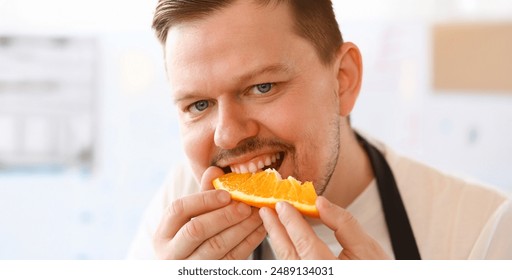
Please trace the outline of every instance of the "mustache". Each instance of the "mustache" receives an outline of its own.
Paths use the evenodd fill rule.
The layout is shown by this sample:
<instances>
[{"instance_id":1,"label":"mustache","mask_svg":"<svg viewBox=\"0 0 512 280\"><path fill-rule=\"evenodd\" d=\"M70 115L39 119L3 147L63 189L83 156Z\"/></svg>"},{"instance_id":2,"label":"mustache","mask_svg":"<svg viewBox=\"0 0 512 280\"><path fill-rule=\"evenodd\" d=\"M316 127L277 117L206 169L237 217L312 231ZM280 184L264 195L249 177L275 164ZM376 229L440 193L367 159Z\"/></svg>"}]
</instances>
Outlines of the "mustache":
<instances>
[{"instance_id":1,"label":"mustache","mask_svg":"<svg viewBox=\"0 0 512 280\"><path fill-rule=\"evenodd\" d=\"M295 148L291 145L280 140L274 139L249 138L240 143L237 147L227 150L223 149L218 151L216 155L212 158L211 165L214 166L219 166L218 162L223 159L227 159L237 157L250 152L257 151L263 148L267 148L269 147L290 152L295 151Z\"/></svg>"}]
</instances>

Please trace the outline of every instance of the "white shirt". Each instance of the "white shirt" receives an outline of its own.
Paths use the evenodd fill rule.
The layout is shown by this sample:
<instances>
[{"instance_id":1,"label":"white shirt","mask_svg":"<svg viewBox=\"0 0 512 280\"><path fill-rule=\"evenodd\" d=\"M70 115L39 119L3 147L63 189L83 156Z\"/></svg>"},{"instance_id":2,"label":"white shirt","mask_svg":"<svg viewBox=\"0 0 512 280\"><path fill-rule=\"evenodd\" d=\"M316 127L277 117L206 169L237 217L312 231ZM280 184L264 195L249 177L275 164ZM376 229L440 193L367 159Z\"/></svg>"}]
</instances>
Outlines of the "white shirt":
<instances>
[{"instance_id":1,"label":"white shirt","mask_svg":"<svg viewBox=\"0 0 512 280\"><path fill-rule=\"evenodd\" d=\"M405 157L399 156L383 145L373 142L384 155L392 170L409 218L422 259L512 259L512 204L510 198L492 188L462 180L442 173L432 168ZM153 259L152 237L157 227L163 212L170 203L176 198L199 191L199 186L188 168L183 167L173 170L168 180L157 194L148 208L128 254L129 259ZM383 248L389 255L394 256L376 184L374 180L347 208L363 227ZM313 228L336 256L340 253L341 247L336 240L332 231L322 224L312 223ZM273 255L267 241L263 253L264 257L272 258Z\"/></svg>"}]
</instances>

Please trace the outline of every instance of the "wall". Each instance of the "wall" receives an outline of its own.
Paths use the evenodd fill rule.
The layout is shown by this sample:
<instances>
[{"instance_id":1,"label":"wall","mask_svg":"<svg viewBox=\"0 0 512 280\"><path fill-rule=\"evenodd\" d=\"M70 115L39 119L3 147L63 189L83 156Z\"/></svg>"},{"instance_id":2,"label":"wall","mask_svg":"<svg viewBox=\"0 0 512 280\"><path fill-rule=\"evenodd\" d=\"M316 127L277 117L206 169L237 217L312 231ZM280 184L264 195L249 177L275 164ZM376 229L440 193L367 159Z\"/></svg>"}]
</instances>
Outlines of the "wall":
<instances>
[{"instance_id":1,"label":"wall","mask_svg":"<svg viewBox=\"0 0 512 280\"><path fill-rule=\"evenodd\" d=\"M362 92L353 114L353 124L382 140L400 152L456 175L486 183L512 193L512 178L509 174L512 152L512 134L509 129L512 116L512 92L471 90L436 90L433 85L433 71L432 26L453 23L491 23L512 21L512 3L508 1L477 1L473 0L447 1L367 1L335 1L345 40L355 42L360 48L363 55L364 73Z\"/></svg>"}]
</instances>

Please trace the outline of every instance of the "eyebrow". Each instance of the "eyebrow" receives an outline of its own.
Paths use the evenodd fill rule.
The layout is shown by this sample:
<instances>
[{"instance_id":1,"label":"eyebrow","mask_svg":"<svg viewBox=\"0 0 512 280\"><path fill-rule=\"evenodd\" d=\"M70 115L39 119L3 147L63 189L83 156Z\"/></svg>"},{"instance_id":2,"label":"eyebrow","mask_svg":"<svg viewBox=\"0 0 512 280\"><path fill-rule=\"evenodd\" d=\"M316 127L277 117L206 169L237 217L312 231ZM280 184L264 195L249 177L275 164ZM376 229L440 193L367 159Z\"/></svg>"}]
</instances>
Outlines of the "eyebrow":
<instances>
[{"instance_id":1,"label":"eyebrow","mask_svg":"<svg viewBox=\"0 0 512 280\"><path fill-rule=\"evenodd\" d=\"M280 73L284 73L288 74L292 73L292 69L288 65L281 63L276 63L259 68L243 74L233 79L237 84L242 84L247 81L254 79L259 76L265 74ZM194 91L190 91L192 92L187 92L182 96L178 98L174 99L174 103L176 104L184 100L191 99L195 99L201 95Z\"/></svg>"},{"instance_id":2,"label":"eyebrow","mask_svg":"<svg viewBox=\"0 0 512 280\"><path fill-rule=\"evenodd\" d=\"M271 73L276 73L280 72L287 73L292 73L291 69L288 65L280 63L275 63L277 64L272 64L255 70L242 75L236 78L237 81L242 82L253 79L258 76L261 75Z\"/></svg>"}]
</instances>

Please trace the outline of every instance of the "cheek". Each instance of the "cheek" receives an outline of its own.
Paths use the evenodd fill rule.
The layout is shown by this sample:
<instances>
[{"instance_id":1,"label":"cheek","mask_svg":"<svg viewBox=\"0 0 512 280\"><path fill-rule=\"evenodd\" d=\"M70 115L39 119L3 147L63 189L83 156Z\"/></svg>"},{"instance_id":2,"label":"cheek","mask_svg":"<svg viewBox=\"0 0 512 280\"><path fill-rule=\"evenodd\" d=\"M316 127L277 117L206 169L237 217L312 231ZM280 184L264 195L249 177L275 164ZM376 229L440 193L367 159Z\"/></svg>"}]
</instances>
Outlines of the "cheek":
<instances>
[{"instance_id":1,"label":"cheek","mask_svg":"<svg viewBox=\"0 0 512 280\"><path fill-rule=\"evenodd\" d=\"M259 121L258 119L259 124L269 130L272 136L280 139L292 144L301 136L301 132L302 114L298 108L298 104L296 104L296 100L290 101L286 101L282 101L268 104L258 109Z\"/></svg>"},{"instance_id":2,"label":"cheek","mask_svg":"<svg viewBox=\"0 0 512 280\"><path fill-rule=\"evenodd\" d=\"M269 126L273 133L280 138L298 143L308 140L309 142L313 141L322 142L326 128L338 114L337 103L334 92L327 87L308 90L305 86L294 90L293 94L287 94L286 98L281 99L270 106L266 106L263 110L262 115L266 116L265 119L266 125Z\"/></svg>"},{"instance_id":3,"label":"cheek","mask_svg":"<svg viewBox=\"0 0 512 280\"><path fill-rule=\"evenodd\" d=\"M181 124L181 136L184 149L185 153L189 160L191 166L196 176L200 176L205 169L208 168L210 161L210 148L213 141L213 133L210 133L208 128L196 125L189 125Z\"/></svg>"}]
</instances>

